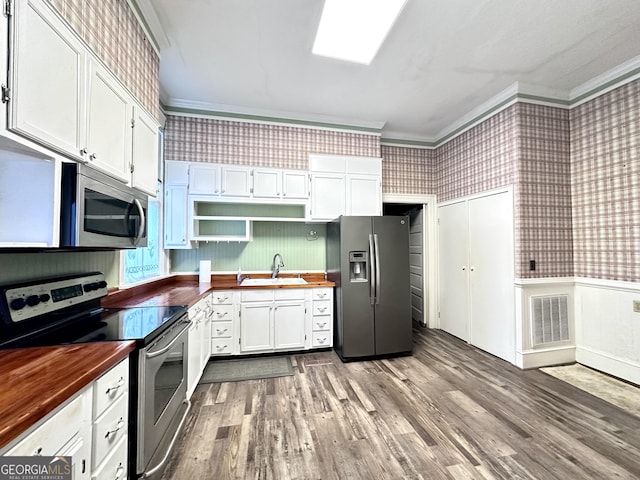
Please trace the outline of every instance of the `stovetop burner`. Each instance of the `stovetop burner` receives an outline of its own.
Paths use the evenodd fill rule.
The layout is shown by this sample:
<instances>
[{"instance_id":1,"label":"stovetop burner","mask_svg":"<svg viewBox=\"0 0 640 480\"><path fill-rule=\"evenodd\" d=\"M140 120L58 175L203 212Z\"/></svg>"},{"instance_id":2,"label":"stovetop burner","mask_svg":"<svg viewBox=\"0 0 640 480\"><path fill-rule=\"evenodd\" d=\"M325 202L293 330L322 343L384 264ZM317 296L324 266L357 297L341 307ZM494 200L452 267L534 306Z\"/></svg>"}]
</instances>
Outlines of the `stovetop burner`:
<instances>
[{"instance_id":1,"label":"stovetop burner","mask_svg":"<svg viewBox=\"0 0 640 480\"><path fill-rule=\"evenodd\" d=\"M108 341L133 340L140 346L146 345L188 312L186 306L158 306L106 309L100 307L100 298L106 295L106 283L102 274L94 272L89 274L61 277L17 284L0 286L0 348L11 348Z\"/></svg>"}]
</instances>

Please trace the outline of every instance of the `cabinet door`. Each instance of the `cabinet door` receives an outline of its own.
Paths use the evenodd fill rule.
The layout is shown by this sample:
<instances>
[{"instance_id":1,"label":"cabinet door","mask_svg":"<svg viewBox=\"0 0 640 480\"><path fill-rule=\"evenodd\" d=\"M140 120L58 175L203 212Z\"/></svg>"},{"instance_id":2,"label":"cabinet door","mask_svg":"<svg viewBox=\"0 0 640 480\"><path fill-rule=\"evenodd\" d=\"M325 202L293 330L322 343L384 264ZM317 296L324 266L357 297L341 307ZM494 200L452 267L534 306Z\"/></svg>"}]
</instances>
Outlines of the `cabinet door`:
<instances>
[{"instance_id":1,"label":"cabinet door","mask_svg":"<svg viewBox=\"0 0 640 480\"><path fill-rule=\"evenodd\" d=\"M294 303L281 303L277 302L274 307L274 347L277 349L291 350L304 348L305 344L305 311L304 302Z\"/></svg>"},{"instance_id":2,"label":"cabinet door","mask_svg":"<svg viewBox=\"0 0 640 480\"><path fill-rule=\"evenodd\" d=\"M199 313L192 321L188 334L188 338L189 346L188 350L187 377L187 397L191 396L196 387L202 372L201 367L201 349L202 345L201 334L201 317L202 313Z\"/></svg>"},{"instance_id":3,"label":"cabinet door","mask_svg":"<svg viewBox=\"0 0 640 480\"><path fill-rule=\"evenodd\" d=\"M282 190L281 179L281 171L270 169L253 169L253 198L280 198Z\"/></svg>"},{"instance_id":4,"label":"cabinet door","mask_svg":"<svg viewBox=\"0 0 640 480\"><path fill-rule=\"evenodd\" d=\"M169 185L165 187L165 203L164 207L165 211L164 226L164 247L168 249L171 248L188 248L189 246L187 239L187 220L188 198L186 185Z\"/></svg>"},{"instance_id":5,"label":"cabinet door","mask_svg":"<svg viewBox=\"0 0 640 480\"><path fill-rule=\"evenodd\" d=\"M201 371L203 372L208 362L211 355L211 334L213 309L210 303L210 298L207 298L206 303L207 305L203 319L201 335Z\"/></svg>"},{"instance_id":6,"label":"cabinet door","mask_svg":"<svg viewBox=\"0 0 640 480\"><path fill-rule=\"evenodd\" d=\"M323 174L313 173L311 179L311 219L316 220L332 220L346 213L345 190L345 175L339 174Z\"/></svg>"},{"instance_id":7,"label":"cabinet door","mask_svg":"<svg viewBox=\"0 0 640 480\"><path fill-rule=\"evenodd\" d=\"M347 215L360 216L378 216L382 214L382 204L380 178L376 176L362 175L347 175Z\"/></svg>"},{"instance_id":8,"label":"cabinet door","mask_svg":"<svg viewBox=\"0 0 640 480\"><path fill-rule=\"evenodd\" d=\"M189 170L190 164L189 162L175 161L166 161L164 172L166 185L182 185L187 186L189 183Z\"/></svg>"},{"instance_id":9,"label":"cabinet door","mask_svg":"<svg viewBox=\"0 0 640 480\"><path fill-rule=\"evenodd\" d=\"M249 352L268 351L273 350L272 323L273 303L263 303L249 304L245 303L241 305L241 313L240 317L241 327L241 352Z\"/></svg>"},{"instance_id":10,"label":"cabinet door","mask_svg":"<svg viewBox=\"0 0 640 480\"><path fill-rule=\"evenodd\" d=\"M468 233L467 206L465 201L444 206L438 208L439 244L439 288L440 300L439 304L440 324L441 329L467 342L469 338L468 331Z\"/></svg>"},{"instance_id":11,"label":"cabinet door","mask_svg":"<svg viewBox=\"0 0 640 480\"><path fill-rule=\"evenodd\" d=\"M141 108L135 105L134 110L133 143L132 164L132 186L154 197L156 196L159 160L158 123Z\"/></svg>"},{"instance_id":12,"label":"cabinet door","mask_svg":"<svg viewBox=\"0 0 640 480\"><path fill-rule=\"evenodd\" d=\"M203 164L197 164L191 163L189 169L189 194L219 195L220 191L220 168L221 167Z\"/></svg>"},{"instance_id":13,"label":"cabinet door","mask_svg":"<svg viewBox=\"0 0 640 480\"><path fill-rule=\"evenodd\" d=\"M301 171L288 171L286 170L282 172L283 183L282 196L286 199L305 199L309 197L308 188L308 176L307 172Z\"/></svg>"},{"instance_id":14,"label":"cabinet door","mask_svg":"<svg viewBox=\"0 0 640 480\"><path fill-rule=\"evenodd\" d=\"M132 153L132 106L130 98L126 92L108 71L96 62L92 62L89 82L88 115L88 134L87 147L89 164L122 181L130 184L130 161Z\"/></svg>"},{"instance_id":15,"label":"cabinet door","mask_svg":"<svg viewBox=\"0 0 640 480\"><path fill-rule=\"evenodd\" d=\"M222 186L221 193L223 196L246 197L250 197L251 183L251 170L246 167L222 167Z\"/></svg>"},{"instance_id":16,"label":"cabinet door","mask_svg":"<svg viewBox=\"0 0 640 480\"><path fill-rule=\"evenodd\" d=\"M81 43L72 35L68 29L41 1L15 2L13 60L11 82L11 117L9 123L11 129L55 150L80 160L86 132L84 118L85 91L83 81L86 74L86 53Z\"/></svg>"}]
</instances>

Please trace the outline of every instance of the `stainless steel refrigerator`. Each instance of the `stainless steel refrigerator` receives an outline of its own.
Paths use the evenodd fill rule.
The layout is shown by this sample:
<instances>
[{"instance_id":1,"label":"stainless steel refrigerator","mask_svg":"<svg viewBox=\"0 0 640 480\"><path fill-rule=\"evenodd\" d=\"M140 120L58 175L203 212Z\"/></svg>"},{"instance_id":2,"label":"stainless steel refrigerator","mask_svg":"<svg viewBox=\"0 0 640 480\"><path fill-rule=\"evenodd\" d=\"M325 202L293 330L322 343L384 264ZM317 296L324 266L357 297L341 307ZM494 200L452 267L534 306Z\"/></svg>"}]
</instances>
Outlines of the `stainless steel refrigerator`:
<instances>
[{"instance_id":1,"label":"stainless steel refrigerator","mask_svg":"<svg viewBox=\"0 0 640 480\"><path fill-rule=\"evenodd\" d=\"M412 349L412 325L410 301L409 256L409 217L397 216L378 216L372 217L342 216L327 225L327 278L336 283L335 308L335 329L334 348L343 361L379 356L389 356L395 354L410 354Z\"/></svg>"}]
</instances>

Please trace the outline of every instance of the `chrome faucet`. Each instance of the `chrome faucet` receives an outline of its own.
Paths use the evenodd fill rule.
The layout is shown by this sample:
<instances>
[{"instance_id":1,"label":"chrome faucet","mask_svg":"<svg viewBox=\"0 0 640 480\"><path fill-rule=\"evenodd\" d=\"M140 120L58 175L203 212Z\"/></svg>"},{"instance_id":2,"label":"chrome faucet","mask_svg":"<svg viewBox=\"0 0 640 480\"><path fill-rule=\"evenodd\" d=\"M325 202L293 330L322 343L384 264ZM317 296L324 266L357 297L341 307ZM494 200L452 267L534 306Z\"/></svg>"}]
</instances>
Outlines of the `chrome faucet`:
<instances>
[{"instance_id":1,"label":"chrome faucet","mask_svg":"<svg viewBox=\"0 0 640 480\"><path fill-rule=\"evenodd\" d=\"M279 268L284 267L283 259L281 255L282 254L276 253L273 258L273 262L271 267L272 271L272 278L277 278L279 272ZM279 258L279 263L275 263L277 258Z\"/></svg>"}]
</instances>

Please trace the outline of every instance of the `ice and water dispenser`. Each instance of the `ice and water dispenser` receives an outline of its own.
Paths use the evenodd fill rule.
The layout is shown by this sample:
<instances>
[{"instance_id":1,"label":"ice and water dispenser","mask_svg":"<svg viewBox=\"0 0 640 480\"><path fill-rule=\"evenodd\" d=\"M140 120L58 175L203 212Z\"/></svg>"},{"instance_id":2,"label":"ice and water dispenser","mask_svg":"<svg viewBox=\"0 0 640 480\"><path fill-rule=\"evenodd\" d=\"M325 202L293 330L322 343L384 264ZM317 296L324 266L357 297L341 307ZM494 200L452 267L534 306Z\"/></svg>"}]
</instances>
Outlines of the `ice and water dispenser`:
<instances>
[{"instance_id":1,"label":"ice and water dispenser","mask_svg":"<svg viewBox=\"0 0 640 480\"><path fill-rule=\"evenodd\" d=\"M366 251L350 251L349 254L349 262L350 282L367 282L368 260L368 255Z\"/></svg>"}]
</instances>

